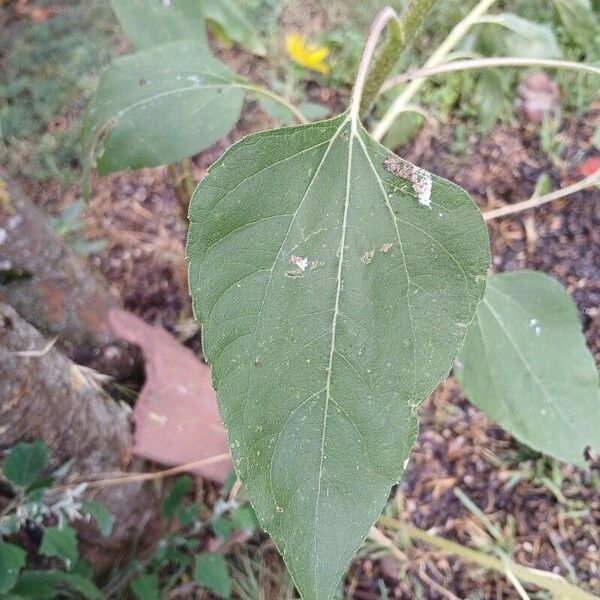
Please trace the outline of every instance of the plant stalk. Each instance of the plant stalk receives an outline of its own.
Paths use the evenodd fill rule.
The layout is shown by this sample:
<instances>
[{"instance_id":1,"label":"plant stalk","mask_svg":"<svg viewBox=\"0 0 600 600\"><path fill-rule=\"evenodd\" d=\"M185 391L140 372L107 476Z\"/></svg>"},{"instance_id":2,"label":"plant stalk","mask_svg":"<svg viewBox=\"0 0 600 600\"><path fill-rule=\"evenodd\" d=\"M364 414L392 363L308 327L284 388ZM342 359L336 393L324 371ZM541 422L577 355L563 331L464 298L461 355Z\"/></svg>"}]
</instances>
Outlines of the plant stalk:
<instances>
[{"instance_id":1,"label":"plant stalk","mask_svg":"<svg viewBox=\"0 0 600 600\"><path fill-rule=\"evenodd\" d=\"M258 85L249 84L239 86L255 93L260 94L280 104L293 114L300 123L308 123L309 121L303 113L298 108L285 98L266 88Z\"/></svg>"},{"instance_id":2,"label":"plant stalk","mask_svg":"<svg viewBox=\"0 0 600 600\"><path fill-rule=\"evenodd\" d=\"M529 58L523 57L489 57L454 61L405 73L392 78L385 82L380 91L385 92L400 84L405 83L435 75L467 70L502 67L521 67L538 66L548 68L579 70L592 74L600 75L600 68L588 64L562 60Z\"/></svg>"},{"instance_id":3,"label":"plant stalk","mask_svg":"<svg viewBox=\"0 0 600 600\"><path fill-rule=\"evenodd\" d=\"M376 97L385 79L393 68L405 47L413 40L423 20L437 0L412 0L400 17L391 18L387 25L387 38L374 59L373 64L366 78L362 95L360 107L360 114L363 118L371 108Z\"/></svg>"},{"instance_id":4,"label":"plant stalk","mask_svg":"<svg viewBox=\"0 0 600 600\"><path fill-rule=\"evenodd\" d=\"M363 93L369 72L369 67L373 58L378 41L383 31L389 22L398 19L396 12L389 6L381 10L375 19L369 31L359 66L352 94L350 109L351 122L355 123L359 120L363 97Z\"/></svg>"},{"instance_id":5,"label":"plant stalk","mask_svg":"<svg viewBox=\"0 0 600 600\"><path fill-rule=\"evenodd\" d=\"M489 9L496 0L481 0L467 16L456 25L447 37L434 52L426 62L424 66L426 68L436 66L445 60L447 56L458 43L483 14ZM425 81L424 78L413 80L394 101L388 109L381 120L372 132L372 136L377 140L381 140L393 124L398 115L403 112L414 95L422 86Z\"/></svg>"},{"instance_id":6,"label":"plant stalk","mask_svg":"<svg viewBox=\"0 0 600 600\"><path fill-rule=\"evenodd\" d=\"M529 209L538 207L542 205L565 197L595 185L600 185L600 169L596 172L573 184L547 194L512 204L487 211L482 213L485 221L487 221L519 212Z\"/></svg>"},{"instance_id":7,"label":"plant stalk","mask_svg":"<svg viewBox=\"0 0 600 600\"><path fill-rule=\"evenodd\" d=\"M508 568L512 575L523 583L530 584L549 591L559 598L566 600L597 600L599 598L573 585L561 577L552 573L521 566L508 559L503 560L432 534L413 526L388 517L382 516L379 521L384 526L400 532L410 539L420 541L475 563L484 568L506 574Z\"/></svg>"}]
</instances>

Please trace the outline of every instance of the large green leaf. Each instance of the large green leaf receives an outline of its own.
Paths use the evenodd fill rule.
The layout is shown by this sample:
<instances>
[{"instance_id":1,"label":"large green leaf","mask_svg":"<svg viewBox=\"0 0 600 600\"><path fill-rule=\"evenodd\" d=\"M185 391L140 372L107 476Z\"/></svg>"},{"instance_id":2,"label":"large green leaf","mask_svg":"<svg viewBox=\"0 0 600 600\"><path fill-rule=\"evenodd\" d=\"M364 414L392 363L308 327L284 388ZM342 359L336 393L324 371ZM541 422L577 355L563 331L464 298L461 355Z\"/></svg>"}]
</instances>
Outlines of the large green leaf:
<instances>
[{"instance_id":1,"label":"large green leaf","mask_svg":"<svg viewBox=\"0 0 600 600\"><path fill-rule=\"evenodd\" d=\"M193 40L207 48L202 0L111 0L112 7L120 23L132 45L139 50L171 42L189 39Z\"/></svg>"},{"instance_id":2,"label":"large green leaf","mask_svg":"<svg viewBox=\"0 0 600 600\"><path fill-rule=\"evenodd\" d=\"M245 90L244 82L195 42L183 41L151 48L117 60L102 76L98 90L88 110L83 128L83 145L90 164L95 154L98 171L101 175L118 170L139 168L175 162L203 150L225 135L234 125L239 117Z\"/></svg>"},{"instance_id":3,"label":"large green leaf","mask_svg":"<svg viewBox=\"0 0 600 600\"><path fill-rule=\"evenodd\" d=\"M341 575L385 503L391 485L398 481L417 434L416 407L446 375L462 343L467 326L484 291L489 255L487 232L479 212L466 193L457 186L393 157L346 113L332 120L255 134L235 144L214 164L192 198L188 244L190 287L196 316L203 325L203 343L237 470L263 527L272 535L304 599L323 600L332 597Z\"/></svg>"},{"instance_id":4,"label":"large green leaf","mask_svg":"<svg viewBox=\"0 0 600 600\"><path fill-rule=\"evenodd\" d=\"M579 466L584 464L584 449L588 446L600 451L600 399L598 375L592 356L587 349L576 310L567 292L552 278L537 272L520 272L490 276L485 297L477 310L476 318L470 325L456 373L469 400L523 442L535 449Z\"/></svg>"}]
</instances>

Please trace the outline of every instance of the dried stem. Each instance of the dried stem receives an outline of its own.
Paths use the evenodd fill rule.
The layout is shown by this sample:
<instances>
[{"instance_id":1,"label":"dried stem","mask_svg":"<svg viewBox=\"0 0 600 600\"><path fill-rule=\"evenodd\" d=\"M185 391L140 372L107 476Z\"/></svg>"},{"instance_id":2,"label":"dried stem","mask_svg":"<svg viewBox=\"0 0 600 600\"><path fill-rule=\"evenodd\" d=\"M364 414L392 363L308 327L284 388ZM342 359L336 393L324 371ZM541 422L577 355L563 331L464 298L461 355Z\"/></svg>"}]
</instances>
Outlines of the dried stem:
<instances>
[{"instance_id":1,"label":"dried stem","mask_svg":"<svg viewBox=\"0 0 600 600\"><path fill-rule=\"evenodd\" d=\"M309 121L304 114L293 104L285 98L266 88L258 85L250 84L245 85L240 85L245 89L264 96L280 104L293 114L300 123L306 123Z\"/></svg>"},{"instance_id":2,"label":"dried stem","mask_svg":"<svg viewBox=\"0 0 600 600\"><path fill-rule=\"evenodd\" d=\"M475 563L484 568L506 574L508 569L512 575L523 583L530 584L549 591L558 598L567 598L571 600L597 600L599 598L571 584L561 577L552 573L521 566L511 561L507 557L503 560L443 538L413 526L388 517L382 516L379 521L381 525L399 531L410 539L420 541Z\"/></svg>"},{"instance_id":3,"label":"dried stem","mask_svg":"<svg viewBox=\"0 0 600 600\"><path fill-rule=\"evenodd\" d=\"M560 199L592 186L600 184L600 168L596 172L573 184L547 194L509 205L483 212L484 221L487 221L537 207L555 200Z\"/></svg>"},{"instance_id":4,"label":"dried stem","mask_svg":"<svg viewBox=\"0 0 600 600\"><path fill-rule=\"evenodd\" d=\"M61 490L70 489L84 483L89 487L103 487L127 484L134 482L160 479L181 473L188 472L198 467L210 465L231 460L230 452L217 455L168 469L149 473L131 473L122 476L99 479L87 479L89 476L78 479L77 481L67 485L54 487L53 490Z\"/></svg>"},{"instance_id":5,"label":"dried stem","mask_svg":"<svg viewBox=\"0 0 600 600\"><path fill-rule=\"evenodd\" d=\"M582 63L569 61L520 57L494 57L487 58L459 60L417 70L399 75L390 79L383 84L381 91L385 92L400 84L405 83L439 74L468 70L501 67L521 67L538 66L548 68L559 68L584 71L593 74L600 75L600 68Z\"/></svg>"}]
</instances>

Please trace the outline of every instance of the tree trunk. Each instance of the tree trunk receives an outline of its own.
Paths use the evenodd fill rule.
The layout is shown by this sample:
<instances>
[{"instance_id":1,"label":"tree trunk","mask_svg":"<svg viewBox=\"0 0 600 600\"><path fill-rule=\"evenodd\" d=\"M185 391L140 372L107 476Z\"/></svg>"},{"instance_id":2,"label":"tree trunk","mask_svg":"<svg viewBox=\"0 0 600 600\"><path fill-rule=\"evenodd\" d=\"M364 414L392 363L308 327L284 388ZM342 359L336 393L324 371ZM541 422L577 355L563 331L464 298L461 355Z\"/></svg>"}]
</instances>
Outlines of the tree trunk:
<instances>
[{"instance_id":1,"label":"tree trunk","mask_svg":"<svg viewBox=\"0 0 600 600\"><path fill-rule=\"evenodd\" d=\"M108 323L108 311L119 306L101 278L91 272L86 263L69 248L58 234L49 227L47 219L33 204L14 181L3 176L0 171L0 298L15 308L20 315L43 333L59 337L58 344L75 362L89 365L102 372L119 377L127 376L140 367L140 353L118 339Z\"/></svg>"},{"instance_id":2,"label":"tree trunk","mask_svg":"<svg viewBox=\"0 0 600 600\"><path fill-rule=\"evenodd\" d=\"M49 468L54 469L70 460L69 478L94 479L103 474L115 475L135 465L128 460L132 441L128 413L86 378L85 372L54 347L47 349L48 340L24 320L9 306L0 301L0 450L4 450L21 440L42 439L49 447ZM90 487L84 494L87 498L103 502L115 518L115 527L111 538L103 538L94 525L77 521L81 551L97 572L107 571L131 553L139 554L153 545L164 531L159 512L161 489L150 483L134 482L126 485L95 489Z\"/></svg>"}]
</instances>

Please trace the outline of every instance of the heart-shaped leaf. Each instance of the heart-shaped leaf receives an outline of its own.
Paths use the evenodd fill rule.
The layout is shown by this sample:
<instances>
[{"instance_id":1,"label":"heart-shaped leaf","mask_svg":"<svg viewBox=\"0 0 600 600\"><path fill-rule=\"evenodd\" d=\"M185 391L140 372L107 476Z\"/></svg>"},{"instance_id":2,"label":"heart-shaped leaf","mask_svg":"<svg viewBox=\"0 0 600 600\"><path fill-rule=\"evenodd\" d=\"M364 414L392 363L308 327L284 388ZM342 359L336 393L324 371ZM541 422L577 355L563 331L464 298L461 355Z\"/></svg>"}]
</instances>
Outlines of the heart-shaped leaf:
<instances>
[{"instance_id":1,"label":"heart-shaped leaf","mask_svg":"<svg viewBox=\"0 0 600 600\"><path fill-rule=\"evenodd\" d=\"M305 600L330 599L347 565L382 509L392 484L399 480L417 433L416 407L446 375L455 357L484 290L489 251L486 227L474 204L461 188L391 155L388 150L374 141L348 112L332 120L251 135L231 147L211 169L192 197L188 245L190 286L196 317L202 322L205 357L212 366L213 379L238 474L245 484L261 525L271 534Z\"/></svg>"},{"instance_id":2,"label":"heart-shaped leaf","mask_svg":"<svg viewBox=\"0 0 600 600\"><path fill-rule=\"evenodd\" d=\"M490 276L485 296L469 329L455 373L468 398L491 418L532 448L559 459L578 465L585 465L584 451L587 446L600 451L600 395L598 373L591 355L585 344L576 310L567 292L553 279L541 273L531 272L517 272Z\"/></svg>"},{"instance_id":3,"label":"heart-shaped leaf","mask_svg":"<svg viewBox=\"0 0 600 600\"><path fill-rule=\"evenodd\" d=\"M47 460L47 446L40 440L36 440L31 443L21 442L17 443L12 449L2 465L2 471L5 478L12 483L19 486L27 487L34 483L40 474Z\"/></svg>"},{"instance_id":4,"label":"heart-shaped leaf","mask_svg":"<svg viewBox=\"0 0 600 600\"><path fill-rule=\"evenodd\" d=\"M204 17L201 0L111 0L112 7L127 37L134 47L139 50L163 44L187 39L195 41L208 49L208 45L206 39Z\"/></svg>"},{"instance_id":5,"label":"heart-shaped leaf","mask_svg":"<svg viewBox=\"0 0 600 600\"><path fill-rule=\"evenodd\" d=\"M124 169L135 169L173 163L203 150L224 136L234 125L239 118L246 85L240 79L196 42L182 41L151 48L117 60L102 76L98 90L88 110L83 128L83 145L90 164L96 154L96 166L101 175Z\"/></svg>"}]
</instances>

